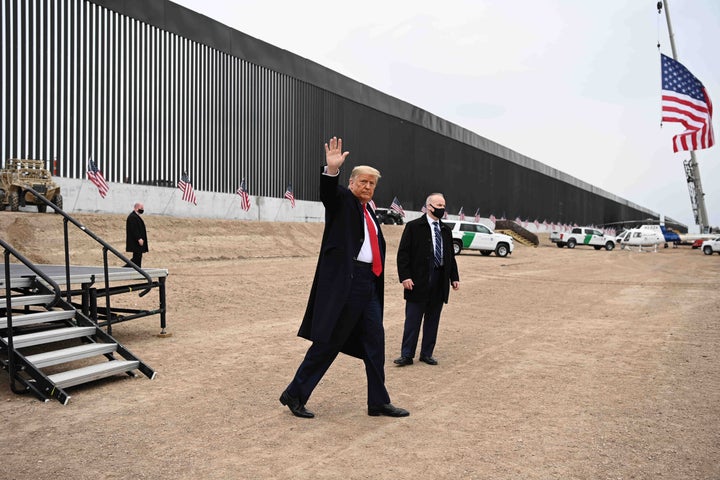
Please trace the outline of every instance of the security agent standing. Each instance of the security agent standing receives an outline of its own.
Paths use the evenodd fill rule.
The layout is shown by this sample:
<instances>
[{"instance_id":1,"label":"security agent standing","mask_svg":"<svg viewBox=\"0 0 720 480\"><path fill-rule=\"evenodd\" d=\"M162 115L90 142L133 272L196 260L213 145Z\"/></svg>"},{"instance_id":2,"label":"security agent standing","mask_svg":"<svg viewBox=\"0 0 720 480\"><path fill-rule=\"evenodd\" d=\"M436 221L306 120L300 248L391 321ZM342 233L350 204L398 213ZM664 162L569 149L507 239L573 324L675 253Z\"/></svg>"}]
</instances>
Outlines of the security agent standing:
<instances>
[{"instance_id":1,"label":"security agent standing","mask_svg":"<svg viewBox=\"0 0 720 480\"><path fill-rule=\"evenodd\" d=\"M350 152L342 152L342 140L334 137L325 146L327 164L320 180L320 197L325 209L325 226L318 261L307 307L298 335L313 342L309 348L294 377L280 398L280 402L288 407L294 416L311 419L315 415L304 407L314 389L340 352L363 359L367 379L367 394L368 416L404 417L410 414L406 410L393 406L384 384L385 378L384 369L385 351L383 319L385 241L373 211L365 206L372 198L380 173L372 167L358 166L353 169L347 188L338 184L339 169Z\"/></svg>"},{"instance_id":2,"label":"security agent standing","mask_svg":"<svg viewBox=\"0 0 720 480\"><path fill-rule=\"evenodd\" d=\"M142 253L149 252L148 245L146 228L143 220L140 215L144 213L144 204L137 202L134 206L134 210L128 216L126 222L126 252L132 252L132 262L139 267L142 267ZM131 267L127 263L124 267Z\"/></svg>"},{"instance_id":3,"label":"security agent standing","mask_svg":"<svg viewBox=\"0 0 720 480\"><path fill-rule=\"evenodd\" d=\"M406 301L404 332L401 348L401 356L393 362L400 366L412 365L422 323L423 331L419 360L430 365L437 365L437 361L433 356L443 304L448 302L450 286L456 291L459 287L459 274L452 246L452 232L441 220L445 213L445 199L441 193L434 193L428 196L425 206L427 213L419 218L407 223L402 235L397 255L397 265L399 278L404 288L404 297Z\"/></svg>"}]
</instances>

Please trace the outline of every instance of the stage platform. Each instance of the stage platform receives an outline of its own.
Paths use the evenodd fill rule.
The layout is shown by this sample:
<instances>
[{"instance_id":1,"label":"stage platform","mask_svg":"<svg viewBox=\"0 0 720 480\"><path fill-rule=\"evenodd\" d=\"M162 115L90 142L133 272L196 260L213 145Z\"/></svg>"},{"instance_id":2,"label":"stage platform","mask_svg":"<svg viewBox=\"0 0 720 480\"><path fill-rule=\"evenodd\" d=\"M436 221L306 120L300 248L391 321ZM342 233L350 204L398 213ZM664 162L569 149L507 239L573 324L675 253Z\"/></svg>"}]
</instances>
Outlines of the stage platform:
<instances>
[{"instance_id":1,"label":"stage platform","mask_svg":"<svg viewBox=\"0 0 720 480\"><path fill-rule=\"evenodd\" d=\"M70 265L70 284L75 285L104 282L105 278L103 266L86 266ZM108 278L109 282L147 280L144 276L132 268L112 267L108 269ZM35 264L39 269L59 285L67 287L66 270L65 265L53 265ZM10 270L11 286L22 286L22 279L31 276L35 276L34 272L23 264L10 263ZM148 268L143 270L153 279L168 277L168 269ZM5 277L0 275L0 288L5 288Z\"/></svg>"},{"instance_id":2,"label":"stage platform","mask_svg":"<svg viewBox=\"0 0 720 480\"><path fill-rule=\"evenodd\" d=\"M166 335L166 304L165 283L168 273L168 269L152 268L142 269L149 278L132 268L110 267L106 279L103 266L92 266L70 265L69 270L69 283L65 265L34 264L34 266L58 285L64 298L76 308L99 325L106 327L110 334L112 324L154 315L160 315L160 335ZM122 308L114 305L110 298L118 295L130 294L143 296L157 288L158 295L157 306L146 309ZM37 277L40 282L48 284L23 263L9 263L11 289L17 291L30 290L33 278ZM0 279L0 292L5 292L6 281L4 273Z\"/></svg>"}]
</instances>

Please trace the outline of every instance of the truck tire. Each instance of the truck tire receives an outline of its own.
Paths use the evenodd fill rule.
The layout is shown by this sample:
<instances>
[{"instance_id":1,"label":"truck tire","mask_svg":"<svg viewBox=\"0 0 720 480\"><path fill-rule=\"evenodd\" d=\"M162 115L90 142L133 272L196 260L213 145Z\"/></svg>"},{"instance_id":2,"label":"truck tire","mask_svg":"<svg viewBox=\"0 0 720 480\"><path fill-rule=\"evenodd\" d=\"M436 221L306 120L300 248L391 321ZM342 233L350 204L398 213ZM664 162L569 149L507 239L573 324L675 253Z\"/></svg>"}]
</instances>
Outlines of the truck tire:
<instances>
[{"instance_id":1,"label":"truck tire","mask_svg":"<svg viewBox=\"0 0 720 480\"><path fill-rule=\"evenodd\" d=\"M570 249L574 249L576 245L576 240L572 238L570 239L569 239L567 243L567 247Z\"/></svg>"},{"instance_id":2,"label":"truck tire","mask_svg":"<svg viewBox=\"0 0 720 480\"><path fill-rule=\"evenodd\" d=\"M53 202L58 208L62 210L63 208L63 198L61 194L58 194L54 197ZM56 210L55 213L58 213Z\"/></svg>"},{"instance_id":3,"label":"truck tire","mask_svg":"<svg viewBox=\"0 0 720 480\"><path fill-rule=\"evenodd\" d=\"M458 255L462 250L462 243L460 240L456 239L454 239L453 242L453 249L454 255Z\"/></svg>"},{"instance_id":4,"label":"truck tire","mask_svg":"<svg viewBox=\"0 0 720 480\"><path fill-rule=\"evenodd\" d=\"M490 250L481 250L480 252L482 256L488 256L493 252Z\"/></svg>"},{"instance_id":5,"label":"truck tire","mask_svg":"<svg viewBox=\"0 0 720 480\"><path fill-rule=\"evenodd\" d=\"M603 246L595 245L594 248L596 250L600 250L602 247Z\"/></svg>"},{"instance_id":6,"label":"truck tire","mask_svg":"<svg viewBox=\"0 0 720 480\"><path fill-rule=\"evenodd\" d=\"M11 192L9 196L9 203L11 211L16 212L19 210L19 196L17 192Z\"/></svg>"},{"instance_id":7,"label":"truck tire","mask_svg":"<svg viewBox=\"0 0 720 480\"><path fill-rule=\"evenodd\" d=\"M713 251L712 247L708 245L708 246L703 247L703 253L706 255L712 255Z\"/></svg>"},{"instance_id":8,"label":"truck tire","mask_svg":"<svg viewBox=\"0 0 720 480\"><path fill-rule=\"evenodd\" d=\"M44 204L38 204L37 207L39 213L45 213L47 209L47 205L43 203Z\"/></svg>"},{"instance_id":9,"label":"truck tire","mask_svg":"<svg viewBox=\"0 0 720 480\"><path fill-rule=\"evenodd\" d=\"M557 242L556 244L558 248L562 248L564 247L564 243L560 242Z\"/></svg>"},{"instance_id":10,"label":"truck tire","mask_svg":"<svg viewBox=\"0 0 720 480\"><path fill-rule=\"evenodd\" d=\"M605 244L605 248L607 251L611 251L613 250L615 246L614 242L610 241L609 241Z\"/></svg>"},{"instance_id":11,"label":"truck tire","mask_svg":"<svg viewBox=\"0 0 720 480\"><path fill-rule=\"evenodd\" d=\"M497 245L495 252L497 256L501 257L505 257L508 255L509 251L509 246L505 243L501 243Z\"/></svg>"}]
</instances>

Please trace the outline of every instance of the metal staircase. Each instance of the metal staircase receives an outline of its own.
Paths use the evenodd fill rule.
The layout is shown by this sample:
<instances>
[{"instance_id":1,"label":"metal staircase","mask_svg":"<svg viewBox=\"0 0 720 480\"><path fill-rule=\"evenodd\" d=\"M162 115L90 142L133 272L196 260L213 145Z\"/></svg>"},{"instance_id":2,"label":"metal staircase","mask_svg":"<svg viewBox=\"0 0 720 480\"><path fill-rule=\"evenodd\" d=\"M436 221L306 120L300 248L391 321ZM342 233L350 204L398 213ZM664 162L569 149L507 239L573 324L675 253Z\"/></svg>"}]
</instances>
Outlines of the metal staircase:
<instances>
[{"instance_id":1,"label":"metal staircase","mask_svg":"<svg viewBox=\"0 0 720 480\"><path fill-rule=\"evenodd\" d=\"M65 250L67 278L64 290L48 275L0 237L0 247L4 252L4 281L0 280L4 296L0 301L0 366L9 373L11 390L16 393L31 393L43 401L53 398L65 405L71 397L64 389L119 374L135 376L138 371L152 380L156 373L99 326L97 322L72 305L71 296L67 226L73 223L103 246L104 270L108 270L107 252L112 252L148 279L148 289L152 284L152 279L143 271L114 249L37 192L28 188L35 196L65 218ZM11 256L22 264L32 273L18 277L11 277Z\"/></svg>"},{"instance_id":2,"label":"metal staircase","mask_svg":"<svg viewBox=\"0 0 720 480\"><path fill-rule=\"evenodd\" d=\"M65 388L120 374L134 375L137 370L152 380L155 376L155 372L91 320L78 311L61 297L59 287L56 292L51 293L55 286L52 281L38 276L17 281L6 285L6 292L14 292L0 300L0 336L0 361L11 377L11 387L15 393L32 393L45 402L53 397L65 405L71 399Z\"/></svg>"}]
</instances>

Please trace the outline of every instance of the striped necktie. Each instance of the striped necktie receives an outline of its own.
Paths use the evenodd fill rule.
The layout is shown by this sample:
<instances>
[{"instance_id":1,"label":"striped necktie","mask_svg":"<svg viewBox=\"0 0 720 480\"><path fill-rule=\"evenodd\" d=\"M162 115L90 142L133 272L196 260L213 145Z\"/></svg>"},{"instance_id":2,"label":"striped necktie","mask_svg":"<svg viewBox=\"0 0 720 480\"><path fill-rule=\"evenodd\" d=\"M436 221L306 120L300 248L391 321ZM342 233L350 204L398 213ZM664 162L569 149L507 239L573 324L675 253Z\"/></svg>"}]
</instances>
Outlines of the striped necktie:
<instances>
[{"instance_id":1,"label":"striped necktie","mask_svg":"<svg viewBox=\"0 0 720 480\"><path fill-rule=\"evenodd\" d=\"M435 267L440 267L442 264L442 240L439 227L439 223L437 221L433 222L435 239L434 254L434 263Z\"/></svg>"}]
</instances>

